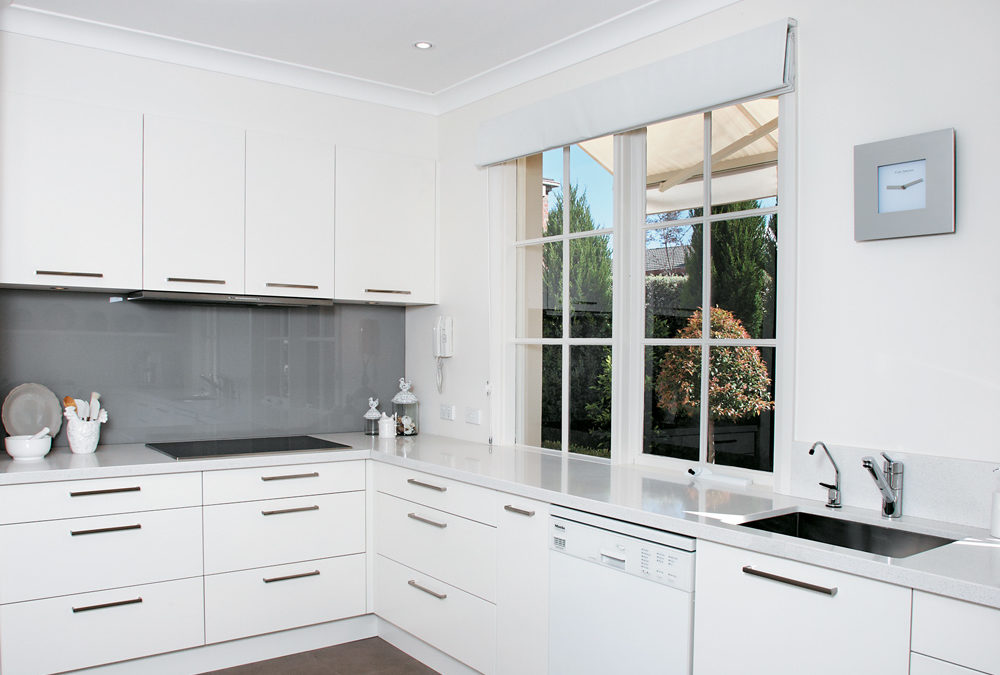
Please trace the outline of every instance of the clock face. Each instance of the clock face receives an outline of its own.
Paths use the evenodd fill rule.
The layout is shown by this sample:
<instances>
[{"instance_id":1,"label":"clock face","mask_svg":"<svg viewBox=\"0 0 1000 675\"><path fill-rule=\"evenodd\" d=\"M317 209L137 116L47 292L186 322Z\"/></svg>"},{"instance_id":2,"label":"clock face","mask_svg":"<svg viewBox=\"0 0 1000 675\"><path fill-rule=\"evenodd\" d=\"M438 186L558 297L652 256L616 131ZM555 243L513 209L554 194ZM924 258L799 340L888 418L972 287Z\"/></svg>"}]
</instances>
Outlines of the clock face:
<instances>
[{"instance_id":1,"label":"clock face","mask_svg":"<svg viewBox=\"0 0 1000 675\"><path fill-rule=\"evenodd\" d=\"M878 212L883 213L922 209L926 207L926 159L911 161L881 166L878 167Z\"/></svg>"}]
</instances>

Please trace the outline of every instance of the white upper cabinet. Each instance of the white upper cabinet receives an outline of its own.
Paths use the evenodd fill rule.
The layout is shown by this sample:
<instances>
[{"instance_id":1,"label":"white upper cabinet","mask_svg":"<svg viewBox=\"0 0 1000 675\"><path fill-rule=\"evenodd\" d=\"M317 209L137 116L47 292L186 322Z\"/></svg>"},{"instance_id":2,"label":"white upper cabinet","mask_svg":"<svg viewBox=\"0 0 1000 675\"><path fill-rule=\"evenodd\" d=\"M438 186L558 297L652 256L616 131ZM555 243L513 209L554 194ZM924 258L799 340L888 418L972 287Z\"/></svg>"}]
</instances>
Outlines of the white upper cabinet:
<instances>
[{"instance_id":1,"label":"white upper cabinet","mask_svg":"<svg viewBox=\"0 0 1000 675\"><path fill-rule=\"evenodd\" d=\"M6 93L0 98L0 284L106 288L123 290L140 288L141 280L142 117L139 113L65 101Z\"/></svg>"},{"instance_id":2,"label":"white upper cabinet","mask_svg":"<svg viewBox=\"0 0 1000 675\"><path fill-rule=\"evenodd\" d=\"M244 293L244 133L242 129L194 121L148 115L144 117L143 289L214 293Z\"/></svg>"},{"instance_id":3,"label":"white upper cabinet","mask_svg":"<svg viewBox=\"0 0 1000 675\"><path fill-rule=\"evenodd\" d=\"M434 160L361 149L337 146L335 277L336 298L342 300L410 304L436 303L436 164Z\"/></svg>"},{"instance_id":4,"label":"white upper cabinet","mask_svg":"<svg viewBox=\"0 0 1000 675\"><path fill-rule=\"evenodd\" d=\"M335 157L333 144L248 130L246 139L246 293L256 295L333 298L334 294L334 223Z\"/></svg>"}]
</instances>

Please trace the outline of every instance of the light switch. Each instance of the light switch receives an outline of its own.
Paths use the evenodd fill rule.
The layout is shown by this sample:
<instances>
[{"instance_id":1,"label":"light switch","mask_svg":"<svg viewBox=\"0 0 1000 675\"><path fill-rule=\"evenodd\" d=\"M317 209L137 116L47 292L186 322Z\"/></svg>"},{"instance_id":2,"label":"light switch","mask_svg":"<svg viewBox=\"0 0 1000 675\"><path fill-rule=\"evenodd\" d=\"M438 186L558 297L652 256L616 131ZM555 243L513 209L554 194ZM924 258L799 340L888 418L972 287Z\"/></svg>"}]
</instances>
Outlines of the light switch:
<instances>
[{"instance_id":1,"label":"light switch","mask_svg":"<svg viewBox=\"0 0 1000 675\"><path fill-rule=\"evenodd\" d=\"M441 404L440 409L440 415L441 419L454 421L456 418L456 406L452 404Z\"/></svg>"},{"instance_id":2,"label":"light switch","mask_svg":"<svg viewBox=\"0 0 1000 675\"><path fill-rule=\"evenodd\" d=\"M466 423L478 425L481 424L481 410L476 408L466 407L465 410L465 419Z\"/></svg>"}]
</instances>

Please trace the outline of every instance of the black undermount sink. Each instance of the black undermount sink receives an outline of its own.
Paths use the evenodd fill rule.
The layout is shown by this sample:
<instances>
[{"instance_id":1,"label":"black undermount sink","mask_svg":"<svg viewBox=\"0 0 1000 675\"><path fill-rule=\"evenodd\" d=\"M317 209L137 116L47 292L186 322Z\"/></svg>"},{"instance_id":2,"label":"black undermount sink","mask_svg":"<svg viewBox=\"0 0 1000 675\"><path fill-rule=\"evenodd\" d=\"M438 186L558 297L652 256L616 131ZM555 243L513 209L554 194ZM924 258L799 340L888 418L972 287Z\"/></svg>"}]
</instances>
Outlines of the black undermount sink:
<instances>
[{"instance_id":1,"label":"black undermount sink","mask_svg":"<svg viewBox=\"0 0 1000 675\"><path fill-rule=\"evenodd\" d=\"M741 523L742 526L867 552L893 558L903 558L951 543L956 540L942 537L836 518L804 512L793 512Z\"/></svg>"}]
</instances>

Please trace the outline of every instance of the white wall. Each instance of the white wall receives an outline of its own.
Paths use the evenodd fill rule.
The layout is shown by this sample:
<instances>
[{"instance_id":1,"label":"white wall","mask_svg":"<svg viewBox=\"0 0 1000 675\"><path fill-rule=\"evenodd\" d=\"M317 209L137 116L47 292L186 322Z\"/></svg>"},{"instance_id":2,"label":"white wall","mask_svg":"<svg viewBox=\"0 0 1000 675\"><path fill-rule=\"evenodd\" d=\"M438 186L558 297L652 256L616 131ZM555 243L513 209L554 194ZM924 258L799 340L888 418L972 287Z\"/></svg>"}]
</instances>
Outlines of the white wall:
<instances>
[{"instance_id":1,"label":"white wall","mask_svg":"<svg viewBox=\"0 0 1000 675\"><path fill-rule=\"evenodd\" d=\"M485 441L488 428L437 420L437 404L441 401L487 407L483 386L488 376L490 335L487 320L486 173L473 167L474 138L479 121L577 86L789 15L799 21L798 118L798 282L794 438L802 443L820 439L836 445L987 461L1000 461L1000 449L991 425L1000 407L1000 267L995 262L1000 246L1000 229L995 222L995 157L1000 156L1000 137L995 112L1000 105L998 80L1000 5L993 0L879 0L745 0L735 5L443 116L440 128L441 195L441 306L408 310L407 370L416 382L434 382L429 342L432 320L440 313L455 315L456 351L449 363L444 396L423 386L424 430ZM957 233L952 235L862 243L853 241L853 145L953 126L957 137ZM791 489L817 498L811 476L793 477Z\"/></svg>"}]
</instances>

